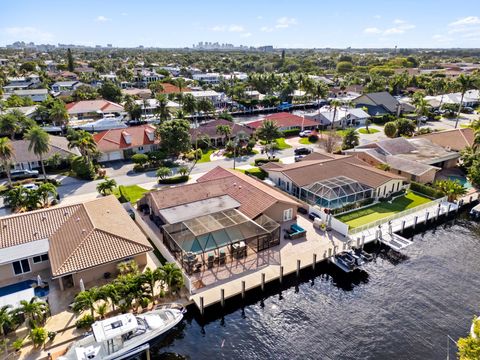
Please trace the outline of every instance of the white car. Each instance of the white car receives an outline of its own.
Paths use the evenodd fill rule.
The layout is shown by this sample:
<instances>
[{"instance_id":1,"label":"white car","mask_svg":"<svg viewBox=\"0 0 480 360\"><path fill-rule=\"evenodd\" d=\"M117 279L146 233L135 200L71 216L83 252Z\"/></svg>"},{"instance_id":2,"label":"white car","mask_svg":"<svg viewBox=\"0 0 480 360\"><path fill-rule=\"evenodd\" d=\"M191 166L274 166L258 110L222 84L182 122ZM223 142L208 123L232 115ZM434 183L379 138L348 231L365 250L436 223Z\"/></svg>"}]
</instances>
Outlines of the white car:
<instances>
[{"instance_id":1,"label":"white car","mask_svg":"<svg viewBox=\"0 0 480 360\"><path fill-rule=\"evenodd\" d=\"M38 185L37 185L33 183L31 183L22 185L23 187L24 188L30 190L36 190L38 189Z\"/></svg>"},{"instance_id":2,"label":"white car","mask_svg":"<svg viewBox=\"0 0 480 360\"><path fill-rule=\"evenodd\" d=\"M311 135L312 134L312 130L303 130L305 131L301 131L299 134L300 137L307 137Z\"/></svg>"}]
</instances>

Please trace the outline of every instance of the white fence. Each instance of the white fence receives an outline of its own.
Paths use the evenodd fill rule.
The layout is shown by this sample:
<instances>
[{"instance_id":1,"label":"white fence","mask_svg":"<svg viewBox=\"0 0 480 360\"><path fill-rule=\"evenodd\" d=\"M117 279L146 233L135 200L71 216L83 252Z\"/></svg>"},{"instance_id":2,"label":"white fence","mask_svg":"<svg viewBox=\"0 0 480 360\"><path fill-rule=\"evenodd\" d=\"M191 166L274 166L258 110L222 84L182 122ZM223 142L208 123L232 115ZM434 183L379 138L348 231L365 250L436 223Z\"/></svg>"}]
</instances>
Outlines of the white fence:
<instances>
[{"instance_id":1,"label":"white fence","mask_svg":"<svg viewBox=\"0 0 480 360\"><path fill-rule=\"evenodd\" d=\"M437 206L443 202L448 201L446 196L415 207L392 215L369 223L349 230L347 234L352 235L377 226L393 220L398 219L419 211L425 209L432 207Z\"/></svg>"},{"instance_id":2,"label":"white fence","mask_svg":"<svg viewBox=\"0 0 480 360\"><path fill-rule=\"evenodd\" d=\"M339 233L345 236L349 235L348 234L348 230L349 226L330 215L325 214L325 212L321 210L321 208L315 205L314 206L310 205L309 208L309 213L313 213L317 215L321 218L323 222L329 226L334 230Z\"/></svg>"}]
</instances>

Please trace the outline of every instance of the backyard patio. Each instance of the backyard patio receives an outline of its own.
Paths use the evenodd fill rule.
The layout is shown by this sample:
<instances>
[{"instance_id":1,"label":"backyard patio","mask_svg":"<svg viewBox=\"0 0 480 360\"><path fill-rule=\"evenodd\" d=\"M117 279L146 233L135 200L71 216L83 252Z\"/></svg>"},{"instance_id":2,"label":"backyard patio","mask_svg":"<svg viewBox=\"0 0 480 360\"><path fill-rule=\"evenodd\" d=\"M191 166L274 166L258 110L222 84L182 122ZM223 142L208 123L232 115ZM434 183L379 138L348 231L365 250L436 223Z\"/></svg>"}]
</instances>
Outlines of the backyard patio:
<instances>
[{"instance_id":1,"label":"backyard patio","mask_svg":"<svg viewBox=\"0 0 480 360\"><path fill-rule=\"evenodd\" d=\"M356 210L334 217L347 225L352 229L375 221L418 206L432 201L431 199L419 194L412 192L408 192L407 194L397 198L395 200L388 202L380 202L371 206L358 210Z\"/></svg>"}]
</instances>

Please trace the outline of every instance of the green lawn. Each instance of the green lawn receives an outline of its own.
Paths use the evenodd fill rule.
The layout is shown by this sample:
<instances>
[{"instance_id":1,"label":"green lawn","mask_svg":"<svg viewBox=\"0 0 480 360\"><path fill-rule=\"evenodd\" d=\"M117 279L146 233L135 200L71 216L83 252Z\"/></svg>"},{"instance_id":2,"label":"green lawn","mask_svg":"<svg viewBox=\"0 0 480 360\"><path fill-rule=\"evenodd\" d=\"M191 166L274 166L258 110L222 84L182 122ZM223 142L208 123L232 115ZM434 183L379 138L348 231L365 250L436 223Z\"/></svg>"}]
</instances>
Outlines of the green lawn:
<instances>
[{"instance_id":1,"label":"green lawn","mask_svg":"<svg viewBox=\"0 0 480 360\"><path fill-rule=\"evenodd\" d=\"M262 180L266 179L267 175L267 173L261 169L257 167L254 167L247 170L239 169L234 169L245 174L254 176L261 180Z\"/></svg>"},{"instance_id":2,"label":"green lawn","mask_svg":"<svg viewBox=\"0 0 480 360\"><path fill-rule=\"evenodd\" d=\"M315 144L319 141L315 142L311 142L308 137L304 137L306 138L301 138L299 139L299 143L305 145L310 145Z\"/></svg>"},{"instance_id":3,"label":"green lawn","mask_svg":"<svg viewBox=\"0 0 480 360\"><path fill-rule=\"evenodd\" d=\"M367 128L361 128L357 130L359 131L358 132L362 134L372 134L377 133L380 131L378 130L373 128L369 128L368 132L366 129Z\"/></svg>"},{"instance_id":4,"label":"green lawn","mask_svg":"<svg viewBox=\"0 0 480 360\"><path fill-rule=\"evenodd\" d=\"M215 150L213 149L209 149L208 151L204 152L202 156L197 162L197 163L201 163L210 162L210 157Z\"/></svg>"},{"instance_id":5,"label":"green lawn","mask_svg":"<svg viewBox=\"0 0 480 360\"><path fill-rule=\"evenodd\" d=\"M277 140L276 138L276 143L278 151L279 150L284 150L293 147L285 142L285 138L278 138Z\"/></svg>"},{"instance_id":6,"label":"green lawn","mask_svg":"<svg viewBox=\"0 0 480 360\"><path fill-rule=\"evenodd\" d=\"M468 128L472 127L471 124L460 124L460 127L463 128Z\"/></svg>"},{"instance_id":7,"label":"green lawn","mask_svg":"<svg viewBox=\"0 0 480 360\"><path fill-rule=\"evenodd\" d=\"M382 202L363 209L338 216L337 219L349 225L351 229L357 227L361 226L392 215L399 212L412 208L431 201L432 200L412 192L410 192L403 196L395 199L392 203L386 202Z\"/></svg>"},{"instance_id":8,"label":"green lawn","mask_svg":"<svg viewBox=\"0 0 480 360\"><path fill-rule=\"evenodd\" d=\"M123 195L126 200L131 202L132 204L137 202L145 193L149 191L149 190L143 188L137 185L131 185L129 186L122 186L122 189ZM120 187L118 187L114 189L113 193L117 198L121 198Z\"/></svg>"}]
</instances>

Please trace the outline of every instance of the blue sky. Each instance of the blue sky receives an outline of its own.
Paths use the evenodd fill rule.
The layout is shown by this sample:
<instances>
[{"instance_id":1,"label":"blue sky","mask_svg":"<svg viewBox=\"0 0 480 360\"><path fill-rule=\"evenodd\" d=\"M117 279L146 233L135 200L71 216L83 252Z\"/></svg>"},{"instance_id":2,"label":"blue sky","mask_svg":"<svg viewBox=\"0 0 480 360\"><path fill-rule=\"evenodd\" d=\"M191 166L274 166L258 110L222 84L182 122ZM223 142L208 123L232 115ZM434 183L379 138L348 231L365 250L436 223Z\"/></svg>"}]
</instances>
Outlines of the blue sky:
<instances>
[{"instance_id":1,"label":"blue sky","mask_svg":"<svg viewBox=\"0 0 480 360\"><path fill-rule=\"evenodd\" d=\"M17 40L30 41L37 43L69 43L91 45L137 46L180 47L189 46L200 41L222 42L258 46L323 48L366 47L474 47L480 47L480 0L465 0L459 3L443 0L346 0L340 1L272 0L198 1L95 0L64 1L42 0L4 0L1 5L0 20L0 45L3 46Z\"/></svg>"}]
</instances>

